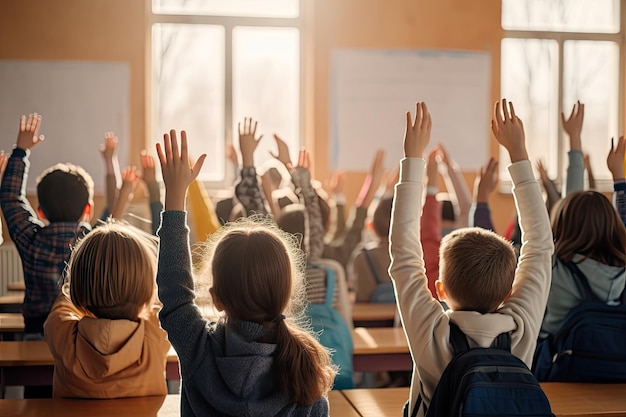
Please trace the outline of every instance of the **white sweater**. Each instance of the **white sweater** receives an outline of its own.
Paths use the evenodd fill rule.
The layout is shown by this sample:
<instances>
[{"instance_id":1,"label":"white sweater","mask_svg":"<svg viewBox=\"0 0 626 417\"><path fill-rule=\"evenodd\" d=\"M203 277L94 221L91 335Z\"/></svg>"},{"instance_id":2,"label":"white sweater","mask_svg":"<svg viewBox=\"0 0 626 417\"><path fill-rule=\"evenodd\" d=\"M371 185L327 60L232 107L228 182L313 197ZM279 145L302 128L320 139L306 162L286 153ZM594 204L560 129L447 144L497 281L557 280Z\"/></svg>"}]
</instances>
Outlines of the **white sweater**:
<instances>
[{"instance_id":1,"label":"white sweater","mask_svg":"<svg viewBox=\"0 0 626 417\"><path fill-rule=\"evenodd\" d=\"M421 384L423 401L428 405L443 371L453 357L453 350L449 340L449 320L455 322L469 338L471 347L488 347L498 335L504 332L511 332L512 353L521 359L530 367L547 300L551 274L551 257L554 250L549 220L538 183L534 178L530 162L526 160L512 164L509 169L514 185L513 191L519 216L523 243L511 295L495 313L485 314L469 311L444 311L439 302L433 298L428 288L420 239L420 222L425 161L420 158L406 158L401 161L400 180L396 187L390 234L391 265L389 270L396 289L401 317L414 363L414 370L410 393L410 414L417 399ZM423 408L418 415L423 415Z\"/></svg>"}]
</instances>

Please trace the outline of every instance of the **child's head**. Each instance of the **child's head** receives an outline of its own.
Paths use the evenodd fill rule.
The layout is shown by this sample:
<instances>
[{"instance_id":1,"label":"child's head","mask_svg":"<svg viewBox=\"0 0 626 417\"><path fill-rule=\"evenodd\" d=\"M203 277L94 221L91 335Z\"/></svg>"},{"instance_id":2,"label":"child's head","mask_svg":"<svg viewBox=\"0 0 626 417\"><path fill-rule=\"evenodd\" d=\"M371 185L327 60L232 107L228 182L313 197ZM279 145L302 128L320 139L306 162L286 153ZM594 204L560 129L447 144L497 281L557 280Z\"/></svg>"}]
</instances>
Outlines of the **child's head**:
<instances>
[{"instance_id":1,"label":"child's head","mask_svg":"<svg viewBox=\"0 0 626 417\"><path fill-rule=\"evenodd\" d=\"M559 259L564 262L571 261L575 254L580 254L586 257L608 265L622 267L626 266L626 230L617 212L607 197L600 193L593 191L583 191L570 194L554 206L551 218L556 254Z\"/></svg>"},{"instance_id":2,"label":"child's head","mask_svg":"<svg viewBox=\"0 0 626 417\"><path fill-rule=\"evenodd\" d=\"M374 231L379 238L384 240L388 238L390 226L391 216L393 201L393 197L389 197L381 199L374 212L372 223Z\"/></svg>"},{"instance_id":3,"label":"child's head","mask_svg":"<svg viewBox=\"0 0 626 417\"><path fill-rule=\"evenodd\" d=\"M445 299L452 310L477 311L481 313L487 313L495 311L511 292L517 262L517 258L511 243L493 232L480 228L462 228L454 231L444 237L441 242L440 249L440 281L437 281L437 289L440 299Z\"/></svg>"},{"instance_id":4,"label":"child's head","mask_svg":"<svg viewBox=\"0 0 626 417\"><path fill-rule=\"evenodd\" d=\"M96 228L78 242L70 257L66 273L70 283L70 297L75 306L99 318L136 320L152 304L155 294L156 254L157 247L156 238L129 225L117 223L106 223Z\"/></svg>"},{"instance_id":5,"label":"child's head","mask_svg":"<svg viewBox=\"0 0 626 417\"><path fill-rule=\"evenodd\" d=\"M52 166L43 172L37 180L37 194L39 205L39 211L49 222L75 222L90 218L93 201L94 185L91 177L82 167L67 163Z\"/></svg>"},{"instance_id":6,"label":"child's head","mask_svg":"<svg viewBox=\"0 0 626 417\"><path fill-rule=\"evenodd\" d=\"M263 335L263 341L275 340L274 366L279 386L285 395L297 404L310 405L327 392L333 381L335 372L328 353L312 336L293 322L295 316L301 313L304 299L304 257L294 244L294 238L273 225L248 219L241 219L224 227L214 235L209 243L212 282L211 295L218 310L224 311L228 319L256 322L268 328L269 336Z\"/></svg>"}]
</instances>

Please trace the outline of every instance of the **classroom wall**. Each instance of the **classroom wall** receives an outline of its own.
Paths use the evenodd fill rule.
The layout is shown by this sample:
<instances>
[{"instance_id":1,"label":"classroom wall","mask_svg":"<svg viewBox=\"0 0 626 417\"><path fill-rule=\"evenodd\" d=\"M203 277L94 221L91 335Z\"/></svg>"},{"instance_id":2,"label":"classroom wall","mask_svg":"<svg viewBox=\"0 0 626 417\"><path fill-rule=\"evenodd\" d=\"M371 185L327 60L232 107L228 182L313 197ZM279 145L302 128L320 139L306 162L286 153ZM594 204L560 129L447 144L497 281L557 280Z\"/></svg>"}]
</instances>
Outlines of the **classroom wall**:
<instances>
[{"instance_id":1,"label":"classroom wall","mask_svg":"<svg viewBox=\"0 0 626 417\"><path fill-rule=\"evenodd\" d=\"M500 0L484 0L477 2L462 0L306 0L305 5L305 64L304 68L305 94L305 144L313 153L315 175L322 180L329 176L329 134L328 115L330 55L333 48L345 47L358 48L434 48L475 50L491 52L493 78L491 96L494 101L499 97ZM0 59L123 61L129 63L131 68L130 113L131 154L134 158L145 145L148 121L146 84L149 72L145 37L148 33L146 11L150 1L137 0L1 0L0 5ZM493 195L492 205L496 227L502 231L514 207L510 196ZM347 180L349 202L354 200L363 178L364 173L348 173ZM102 198L96 198L96 214L102 207ZM497 146L492 139L492 154L497 155ZM473 173L467 173L467 179L473 182ZM388 168L397 161L387 161ZM397 146L401 146L401 138L397 138Z\"/></svg>"}]
</instances>

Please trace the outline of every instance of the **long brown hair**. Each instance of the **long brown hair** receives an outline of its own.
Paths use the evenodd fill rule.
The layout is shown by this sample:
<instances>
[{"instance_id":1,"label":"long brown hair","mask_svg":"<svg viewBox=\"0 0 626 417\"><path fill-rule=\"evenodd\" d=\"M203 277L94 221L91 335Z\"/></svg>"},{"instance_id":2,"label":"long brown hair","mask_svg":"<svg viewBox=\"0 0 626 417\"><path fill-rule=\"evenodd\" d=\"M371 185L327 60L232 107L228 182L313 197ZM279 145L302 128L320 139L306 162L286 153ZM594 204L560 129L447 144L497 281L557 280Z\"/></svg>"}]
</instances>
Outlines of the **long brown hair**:
<instances>
[{"instance_id":1,"label":"long brown hair","mask_svg":"<svg viewBox=\"0 0 626 417\"><path fill-rule=\"evenodd\" d=\"M582 191L570 194L554 206L551 219L556 255L563 262L570 262L576 253L607 265L622 267L626 266L626 229L617 212L607 197L597 191Z\"/></svg>"},{"instance_id":2,"label":"long brown hair","mask_svg":"<svg viewBox=\"0 0 626 417\"><path fill-rule=\"evenodd\" d=\"M242 219L224 228L214 247L211 265L214 295L222 304L228 318L255 322L274 328L276 347L274 355L274 368L281 390L292 401L300 405L310 405L327 393L334 379L335 371L328 352L314 337L295 322L301 305L302 283L302 254L293 249L279 229L266 223L261 224L247 219ZM288 315L286 320L271 321L282 314Z\"/></svg>"},{"instance_id":3,"label":"long brown hair","mask_svg":"<svg viewBox=\"0 0 626 417\"><path fill-rule=\"evenodd\" d=\"M137 320L150 306L156 295L155 275L156 271L156 238L127 224L109 222L97 227L78 242L70 257L66 273L70 283L70 297L75 306L99 318Z\"/></svg>"}]
</instances>

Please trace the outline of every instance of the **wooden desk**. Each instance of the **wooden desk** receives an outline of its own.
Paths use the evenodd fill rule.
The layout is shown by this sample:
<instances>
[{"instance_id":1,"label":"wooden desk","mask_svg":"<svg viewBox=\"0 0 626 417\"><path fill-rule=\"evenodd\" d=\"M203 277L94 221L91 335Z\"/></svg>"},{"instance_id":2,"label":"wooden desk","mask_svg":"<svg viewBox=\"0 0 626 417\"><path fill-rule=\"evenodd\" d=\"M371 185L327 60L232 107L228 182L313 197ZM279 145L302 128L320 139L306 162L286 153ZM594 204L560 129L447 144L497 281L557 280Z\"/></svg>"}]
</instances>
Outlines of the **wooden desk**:
<instances>
[{"instance_id":1,"label":"wooden desk","mask_svg":"<svg viewBox=\"0 0 626 417\"><path fill-rule=\"evenodd\" d=\"M0 394L5 386L38 385L52 385L54 366L52 355L45 341L4 341L0 343ZM178 357L172 348L167 356L166 371L166 380L179 380Z\"/></svg>"},{"instance_id":2,"label":"wooden desk","mask_svg":"<svg viewBox=\"0 0 626 417\"><path fill-rule=\"evenodd\" d=\"M412 361L406 339L402 328L360 328L353 329L352 333L354 346L353 361L354 370L360 372L387 371L412 370Z\"/></svg>"},{"instance_id":3,"label":"wooden desk","mask_svg":"<svg viewBox=\"0 0 626 417\"><path fill-rule=\"evenodd\" d=\"M330 415L334 417L360 417L360 415L352 405L346 398L341 391L331 391L328 397L330 408Z\"/></svg>"},{"instance_id":4,"label":"wooden desk","mask_svg":"<svg viewBox=\"0 0 626 417\"><path fill-rule=\"evenodd\" d=\"M25 285L24 281L15 281L17 282L12 282L7 285L7 290L10 291L20 291L24 292L25 290Z\"/></svg>"},{"instance_id":5,"label":"wooden desk","mask_svg":"<svg viewBox=\"0 0 626 417\"><path fill-rule=\"evenodd\" d=\"M0 338L3 333L18 333L23 332L24 328L24 321L22 313L0 313Z\"/></svg>"},{"instance_id":6,"label":"wooden desk","mask_svg":"<svg viewBox=\"0 0 626 417\"><path fill-rule=\"evenodd\" d=\"M11 293L0 297L0 312L15 313L20 313L24 298L24 292L14 292L16 293Z\"/></svg>"},{"instance_id":7,"label":"wooden desk","mask_svg":"<svg viewBox=\"0 0 626 417\"><path fill-rule=\"evenodd\" d=\"M551 404L552 412L558 417L609 417L626 416L626 384L593 384L571 383L542 383L541 385ZM402 407L408 398L409 388L389 388L387 389L358 389L341 391L362 417L377 416L401 416Z\"/></svg>"},{"instance_id":8,"label":"wooden desk","mask_svg":"<svg viewBox=\"0 0 626 417\"><path fill-rule=\"evenodd\" d=\"M180 395L175 395L140 397L122 399L100 400L68 399L18 399L0 400L0 416L50 417L79 417L86 416L99 417L122 416L149 417L180 417Z\"/></svg>"},{"instance_id":9,"label":"wooden desk","mask_svg":"<svg viewBox=\"0 0 626 417\"><path fill-rule=\"evenodd\" d=\"M394 321L397 308L395 303L357 303L353 305L352 312L353 321L355 327L392 327Z\"/></svg>"}]
</instances>

